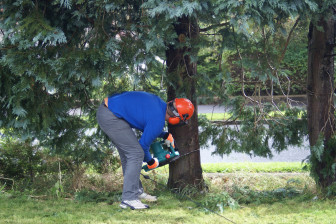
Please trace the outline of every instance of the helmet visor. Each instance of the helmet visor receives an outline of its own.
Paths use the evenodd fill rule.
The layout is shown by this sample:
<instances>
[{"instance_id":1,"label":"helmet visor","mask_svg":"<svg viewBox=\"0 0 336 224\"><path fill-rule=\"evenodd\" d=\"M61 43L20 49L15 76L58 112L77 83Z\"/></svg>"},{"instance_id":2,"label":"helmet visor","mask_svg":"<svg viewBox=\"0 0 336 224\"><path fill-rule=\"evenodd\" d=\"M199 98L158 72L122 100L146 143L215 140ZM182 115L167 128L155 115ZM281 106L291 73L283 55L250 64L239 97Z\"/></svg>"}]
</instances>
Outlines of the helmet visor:
<instances>
[{"instance_id":1,"label":"helmet visor","mask_svg":"<svg viewBox=\"0 0 336 224\"><path fill-rule=\"evenodd\" d=\"M174 106L174 105L173 101L169 101L171 102L168 102L168 106L171 111L174 115L176 117L180 117L180 116L177 110Z\"/></svg>"}]
</instances>

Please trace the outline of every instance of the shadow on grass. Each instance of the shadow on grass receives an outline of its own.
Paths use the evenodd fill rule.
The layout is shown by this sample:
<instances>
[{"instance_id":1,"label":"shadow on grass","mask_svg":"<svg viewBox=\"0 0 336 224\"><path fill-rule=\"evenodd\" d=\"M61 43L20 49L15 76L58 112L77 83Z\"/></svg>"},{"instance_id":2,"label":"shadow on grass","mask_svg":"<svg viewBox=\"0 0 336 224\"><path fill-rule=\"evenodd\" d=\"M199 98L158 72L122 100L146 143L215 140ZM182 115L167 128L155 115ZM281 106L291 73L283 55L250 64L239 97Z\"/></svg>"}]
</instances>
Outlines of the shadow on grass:
<instances>
[{"instance_id":1,"label":"shadow on grass","mask_svg":"<svg viewBox=\"0 0 336 224\"><path fill-rule=\"evenodd\" d=\"M113 192L99 192L92 190L88 190L84 189L86 190L79 191L75 193L74 200L80 202L94 202L98 203L100 202L104 202L108 204L112 204L116 202L120 202L121 200L121 194L123 194L119 191Z\"/></svg>"}]
</instances>

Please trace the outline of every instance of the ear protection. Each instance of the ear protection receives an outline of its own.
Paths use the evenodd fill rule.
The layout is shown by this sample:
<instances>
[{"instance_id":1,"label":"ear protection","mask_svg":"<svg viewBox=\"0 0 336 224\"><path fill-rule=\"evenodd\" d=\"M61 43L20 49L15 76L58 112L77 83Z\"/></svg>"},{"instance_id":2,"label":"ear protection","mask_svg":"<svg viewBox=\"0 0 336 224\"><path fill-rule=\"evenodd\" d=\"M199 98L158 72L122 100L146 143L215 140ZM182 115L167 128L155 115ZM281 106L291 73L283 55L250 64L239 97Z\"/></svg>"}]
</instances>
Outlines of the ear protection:
<instances>
[{"instance_id":1,"label":"ear protection","mask_svg":"<svg viewBox=\"0 0 336 224\"><path fill-rule=\"evenodd\" d=\"M168 123L172 125L176 125L180 123L181 122L180 118L176 117L171 117L168 119Z\"/></svg>"}]
</instances>

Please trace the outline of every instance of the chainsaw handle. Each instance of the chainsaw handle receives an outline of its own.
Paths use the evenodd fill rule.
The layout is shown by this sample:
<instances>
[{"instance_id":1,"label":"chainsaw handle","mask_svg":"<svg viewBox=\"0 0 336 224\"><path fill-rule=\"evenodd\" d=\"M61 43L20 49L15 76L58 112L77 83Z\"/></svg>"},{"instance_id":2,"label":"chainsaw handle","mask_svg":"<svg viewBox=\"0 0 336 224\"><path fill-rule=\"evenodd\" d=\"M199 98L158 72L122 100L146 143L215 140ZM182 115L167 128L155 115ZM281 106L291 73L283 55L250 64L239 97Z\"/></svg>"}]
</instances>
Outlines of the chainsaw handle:
<instances>
[{"instance_id":1,"label":"chainsaw handle","mask_svg":"<svg viewBox=\"0 0 336 224\"><path fill-rule=\"evenodd\" d=\"M174 151L179 151L177 150L171 145L168 147L165 142L164 140L162 141L160 141L160 143L163 147L165 145L169 150L171 153L174 153Z\"/></svg>"},{"instance_id":2,"label":"chainsaw handle","mask_svg":"<svg viewBox=\"0 0 336 224\"><path fill-rule=\"evenodd\" d=\"M174 154L177 150L178 152L178 149L171 146L170 145L169 150L170 152Z\"/></svg>"},{"instance_id":3,"label":"chainsaw handle","mask_svg":"<svg viewBox=\"0 0 336 224\"><path fill-rule=\"evenodd\" d=\"M160 167L166 165L175 160L178 158L179 158L179 154L178 149L169 144L169 146L165 144L165 141L159 141L152 143L151 148L151 149L153 153L153 157L154 157L158 160L158 164L159 163L157 167ZM148 172L148 171L156 168L152 167L148 164L146 164L142 166L142 169ZM152 164L152 162L149 163Z\"/></svg>"}]
</instances>

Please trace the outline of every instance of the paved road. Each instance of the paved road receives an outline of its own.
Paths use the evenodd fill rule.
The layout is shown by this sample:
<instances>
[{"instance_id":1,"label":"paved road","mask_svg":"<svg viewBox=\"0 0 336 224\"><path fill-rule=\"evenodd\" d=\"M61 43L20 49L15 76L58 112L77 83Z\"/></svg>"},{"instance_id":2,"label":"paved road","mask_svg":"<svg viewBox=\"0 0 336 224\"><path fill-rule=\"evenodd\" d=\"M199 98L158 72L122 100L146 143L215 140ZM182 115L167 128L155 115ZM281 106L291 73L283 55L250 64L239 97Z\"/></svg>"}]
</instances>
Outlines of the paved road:
<instances>
[{"instance_id":1,"label":"paved road","mask_svg":"<svg viewBox=\"0 0 336 224\"><path fill-rule=\"evenodd\" d=\"M201 163L207 163L230 162L301 162L310 155L309 149L306 147L302 147L300 148L296 147L292 147L287 150L283 151L279 153L274 152L273 155L274 154L272 158L256 157L250 157L249 155L241 153L232 153L229 155L225 155L222 157L218 155L212 155L212 152L215 150L213 146L212 147L206 148L201 148Z\"/></svg>"},{"instance_id":2,"label":"paved road","mask_svg":"<svg viewBox=\"0 0 336 224\"><path fill-rule=\"evenodd\" d=\"M232 153L229 155L225 155L222 157L218 155L212 155L212 153L215 149L213 145L208 148L201 148L201 163L205 163L228 162L300 162L309 156L310 152L308 148L308 141L305 141L303 146L299 148L300 147L291 147L287 150L283 151L279 153L274 152L273 158L255 157L250 157L249 155L241 153ZM225 112L225 108L213 105L198 105L198 113L210 113L212 112L217 113L221 113Z\"/></svg>"},{"instance_id":3,"label":"paved road","mask_svg":"<svg viewBox=\"0 0 336 224\"><path fill-rule=\"evenodd\" d=\"M198 108L198 113L224 113L225 111L225 107L216 105L198 105L197 110Z\"/></svg>"}]
</instances>

